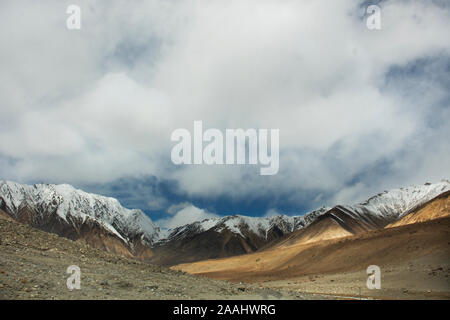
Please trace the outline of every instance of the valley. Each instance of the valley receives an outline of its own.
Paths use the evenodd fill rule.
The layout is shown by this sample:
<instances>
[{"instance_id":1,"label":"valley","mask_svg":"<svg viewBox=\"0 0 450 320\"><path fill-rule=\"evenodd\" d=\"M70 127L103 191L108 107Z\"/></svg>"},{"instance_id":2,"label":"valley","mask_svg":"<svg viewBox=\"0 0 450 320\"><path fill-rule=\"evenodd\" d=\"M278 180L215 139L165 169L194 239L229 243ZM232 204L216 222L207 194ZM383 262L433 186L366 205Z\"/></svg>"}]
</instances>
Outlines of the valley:
<instances>
[{"instance_id":1,"label":"valley","mask_svg":"<svg viewBox=\"0 0 450 320\"><path fill-rule=\"evenodd\" d=\"M140 210L123 208L116 199L86 193L67 185L38 185L30 186L4 181L0 183L0 298L5 299L450 299L450 183L445 180L441 182L385 191L358 204L323 207L300 216L277 216L262 218L237 215L196 221L170 230L163 230ZM78 265L82 271L82 290L68 291L65 282L68 276L65 272L69 265ZM381 290L369 290L366 286L367 276L366 269L371 264L381 268Z\"/></svg>"},{"instance_id":2,"label":"valley","mask_svg":"<svg viewBox=\"0 0 450 320\"><path fill-rule=\"evenodd\" d=\"M299 230L273 246L256 253L223 259L210 260L177 265L173 269L211 278L238 282L243 281L260 284L266 287L275 288L294 289L303 292L350 296L361 295L367 297L390 298L435 298L450 299L450 194L447 192L400 220L397 226L389 225L385 228L354 235L344 232L334 224L326 224L320 219L304 230ZM366 268L370 265L377 265L381 268L382 290L368 290L366 286L367 277ZM418 223L409 223L412 217L420 217L422 221ZM436 207L440 208L440 214L436 214Z\"/></svg>"}]
</instances>

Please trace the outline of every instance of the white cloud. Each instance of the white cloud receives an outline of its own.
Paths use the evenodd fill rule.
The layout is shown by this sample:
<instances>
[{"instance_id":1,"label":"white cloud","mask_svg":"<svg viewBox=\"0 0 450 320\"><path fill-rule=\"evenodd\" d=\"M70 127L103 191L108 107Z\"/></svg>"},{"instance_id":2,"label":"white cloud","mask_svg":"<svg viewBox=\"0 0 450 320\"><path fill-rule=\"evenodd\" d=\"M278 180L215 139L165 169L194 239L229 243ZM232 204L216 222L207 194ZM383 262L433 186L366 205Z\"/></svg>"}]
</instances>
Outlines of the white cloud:
<instances>
[{"instance_id":1,"label":"white cloud","mask_svg":"<svg viewBox=\"0 0 450 320\"><path fill-rule=\"evenodd\" d=\"M273 209L269 209L264 216L265 217L272 217L281 215L277 210Z\"/></svg>"},{"instance_id":2,"label":"white cloud","mask_svg":"<svg viewBox=\"0 0 450 320\"><path fill-rule=\"evenodd\" d=\"M181 210L187 207L193 206L191 205L193 204L186 202L181 202L183 203L174 204L168 207L170 208L167 209L167 213L171 215L175 214Z\"/></svg>"},{"instance_id":3,"label":"white cloud","mask_svg":"<svg viewBox=\"0 0 450 320\"><path fill-rule=\"evenodd\" d=\"M204 219L218 218L219 216L215 214L209 213L202 209L200 209L192 205L188 205L190 206L185 207L180 210L173 216L169 218L161 219L157 221L158 224L167 229L171 229L191 223L206 220Z\"/></svg>"},{"instance_id":4,"label":"white cloud","mask_svg":"<svg viewBox=\"0 0 450 320\"><path fill-rule=\"evenodd\" d=\"M157 198L147 202L147 206L149 210L153 211L162 210L167 204L167 200L164 198Z\"/></svg>"},{"instance_id":5,"label":"white cloud","mask_svg":"<svg viewBox=\"0 0 450 320\"><path fill-rule=\"evenodd\" d=\"M336 201L353 201L363 193L386 187L439 179L450 169L448 131L445 126L428 127L429 117L450 121L450 114L433 107L449 95L447 90L432 80L434 74L447 71L438 68L426 73L411 87L386 82L386 74L394 66L405 66L421 58L436 59L449 57L450 10L425 1L382 2L382 31L369 31L359 15L360 9L355 1L247 1L169 2L156 0L136 3L79 1L83 21L81 31L68 31L65 27L65 4L59 0L37 4L33 1L3 1L0 7L0 35L4 40L0 45L0 156L14 161L2 160L0 176L23 181L40 180L75 183L107 182L121 177L151 174L179 182L180 192L196 196L216 197L225 194L235 198L315 190L334 195ZM194 120L203 120L204 126L220 128L279 128L281 154L279 175L261 178L254 167L181 167L174 171L170 163L170 133L179 126L191 129ZM347 189L346 184L362 172L373 170L388 158L393 170L381 177L376 170ZM197 210L185 217L202 216Z\"/></svg>"}]
</instances>

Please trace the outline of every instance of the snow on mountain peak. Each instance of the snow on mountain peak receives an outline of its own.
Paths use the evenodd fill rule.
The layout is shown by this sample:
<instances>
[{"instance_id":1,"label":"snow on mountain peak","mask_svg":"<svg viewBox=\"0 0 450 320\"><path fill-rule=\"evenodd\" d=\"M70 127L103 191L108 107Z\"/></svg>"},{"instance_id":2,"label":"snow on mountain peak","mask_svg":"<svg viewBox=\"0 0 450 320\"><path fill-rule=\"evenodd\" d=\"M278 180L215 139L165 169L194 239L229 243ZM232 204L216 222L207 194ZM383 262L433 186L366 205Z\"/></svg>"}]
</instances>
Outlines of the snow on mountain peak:
<instances>
[{"instance_id":1,"label":"snow on mountain peak","mask_svg":"<svg viewBox=\"0 0 450 320\"><path fill-rule=\"evenodd\" d=\"M294 231L307 226L318 216L324 213L331 208L324 207L301 216L295 216L279 215L268 217L252 217L240 215L226 216L218 218L211 218L191 223L183 226L168 230L164 236L159 239L163 242L211 230L219 233L226 229L235 234L245 237L244 231L252 233L262 238L267 238L268 234L272 229L277 228L284 234Z\"/></svg>"},{"instance_id":2,"label":"snow on mountain peak","mask_svg":"<svg viewBox=\"0 0 450 320\"><path fill-rule=\"evenodd\" d=\"M126 242L138 236L149 245L159 242L163 242L211 230L221 232L226 229L237 235L244 237L244 233L252 233L262 238L267 238L269 231L276 229L284 234L306 227L319 216L332 209L323 207L301 216L294 216L280 215L268 217L252 217L237 215L206 219L168 230L162 230L146 215L141 210L123 208L117 199L98 195L85 192L67 184L54 185L46 184L24 185L9 181L0 181L0 207L13 214L17 214L21 207L28 206L40 214L54 214L69 223L74 217L84 222L90 218ZM397 220L414 209L444 192L450 190L450 183L447 179L438 183L394 189L380 193L359 204L338 206L350 214L366 219L377 217L388 220Z\"/></svg>"},{"instance_id":3,"label":"snow on mountain peak","mask_svg":"<svg viewBox=\"0 0 450 320\"><path fill-rule=\"evenodd\" d=\"M392 219L399 219L421 205L431 200L437 196L445 192L450 190L450 183L447 179L437 183L426 183L423 185L414 185L402 188L392 189L378 194L361 203L350 206L344 206L342 207L350 208L358 212L365 212L369 211L371 214L381 216Z\"/></svg>"},{"instance_id":4,"label":"snow on mountain peak","mask_svg":"<svg viewBox=\"0 0 450 320\"><path fill-rule=\"evenodd\" d=\"M117 236L126 242L132 237L140 235L143 240L150 244L154 242L160 230L158 226L147 216L141 210L133 209L129 209L122 207L117 199L98 195L85 192L67 184L54 185L52 184L46 184L24 185L9 181L0 181L0 206L5 208L10 212L17 214L20 206L27 205L40 214L51 212L55 214L65 221L69 223L69 218L76 218L80 219L84 222L88 219L92 219Z\"/></svg>"}]
</instances>

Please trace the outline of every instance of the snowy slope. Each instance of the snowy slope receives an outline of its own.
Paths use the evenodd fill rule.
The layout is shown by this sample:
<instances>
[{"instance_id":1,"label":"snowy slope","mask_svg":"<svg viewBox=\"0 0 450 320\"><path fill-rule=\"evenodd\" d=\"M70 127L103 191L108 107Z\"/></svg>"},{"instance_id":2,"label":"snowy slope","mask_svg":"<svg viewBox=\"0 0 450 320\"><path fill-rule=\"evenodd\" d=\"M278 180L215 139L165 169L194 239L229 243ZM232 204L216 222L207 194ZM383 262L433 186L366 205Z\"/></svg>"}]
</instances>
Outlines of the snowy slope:
<instances>
[{"instance_id":1,"label":"snowy slope","mask_svg":"<svg viewBox=\"0 0 450 320\"><path fill-rule=\"evenodd\" d=\"M249 232L261 238L266 238L269 231L277 228L284 234L286 234L304 228L314 221L320 216L326 213L332 215L337 219L341 219L343 214L372 226L383 226L391 222L399 219L415 208L429 201L440 194L450 190L450 181L444 180L438 183L406 187L383 192L361 203L353 205L341 205L331 208L324 207L301 216L291 216L281 215L270 217L250 217L238 215L224 217L204 220L200 222L195 222L167 231L164 236L160 241L165 242L191 237L196 234L211 230L215 231L219 233L226 229L242 237L248 236Z\"/></svg>"},{"instance_id":2,"label":"snowy slope","mask_svg":"<svg viewBox=\"0 0 450 320\"><path fill-rule=\"evenodd\" d=\"M0 207L14 216L18 213L19 209L25 205L41 215L56 215L65 221L70 224L74 221L80 221L84 222L89 219L94 220L107 230L126 242L138 236L148 244L152 244L159 236L160 228L147 216L140 210L123 208L116 199L88 193L66 184L58 185L46 184L24 185L8 181L0 181Z\"/></svg>"},{"instance_id":3,"label":"snowy slope","mask_svg":"<svg viewBox=\"0 0 450 320\"><path fill-rule=\"evenodd\" d=\"M140 238L150 247L156 244L160 246L173 240L182 240L211 230L220 233L226 230L238 236L245 238L250 236L265 240L273 239L274 233L278 237L306 227L319 217L326 214L345 224L349 221L360 221L372 228L381 227L401 218L412 210L450 189L450 181L444 180L438 183L395 189L381 193L361 203L353 205L341 205L331 208L324 207L301 216L248 217L240 215L228 216L195 222L164 232L149 218L140 210L123 208L116 199L88 193L66 184L58 185L47 184L25 185L7 181L0 181L0 207L17 219L18 211L25 206L30 208L40 215L56 216L70 224L74 221L81 221L92 220L127 243L132 239Z\"/></svg>"},{"instance_id":4,"label":"snowy slope","mask_svg":"<svg viewBox=\"0 0 450 320\"><path fill-rule=\"evenodd\" d=\"M200 222L191 223L168 231L166 236L159 241L164 242L184 238L210 230L212 230L219 233L226 229L235 234L245 237L250 233L266 240L269 232L276 228L283 234L289 233L304 227L311 223L315 218L331 209L324 207L302 216L294 216L280 215L269 217L251 217L239 215L229 216L218 218L206 219Z\"/></svg>"},{"instance_id":5,"label":"snowy slope","mask_svg":"<svg viewBox=\"0 0 450 320\"><path fill-rule=\"evenodd\" d=\"M340 209L357 219L360 219L367 222L374 221L381 221L392 222L401 218L416 208L422 205L450 189L450 182L447 180L442 180L441 182L433 184L429 183L422 185L411 186L403 188L393 189L379 194L370 198L366 201L355 205L343 205L335 207Z\"/></svg>"}]
</instances>

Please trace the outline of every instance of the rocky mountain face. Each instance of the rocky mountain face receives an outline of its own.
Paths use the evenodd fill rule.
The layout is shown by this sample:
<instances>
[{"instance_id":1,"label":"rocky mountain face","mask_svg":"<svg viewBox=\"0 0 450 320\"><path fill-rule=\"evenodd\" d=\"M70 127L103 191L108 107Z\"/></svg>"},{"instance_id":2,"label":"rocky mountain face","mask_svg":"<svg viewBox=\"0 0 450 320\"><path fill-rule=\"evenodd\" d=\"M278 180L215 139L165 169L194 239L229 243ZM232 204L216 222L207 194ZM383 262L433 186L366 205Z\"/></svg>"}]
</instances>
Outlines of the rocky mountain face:
<instances>
[{"instance_id":1,"label":"rocky mountain face","mask_svg":"<svg viewBox=\"0 0 450 320\"><path fill-rule=\"evenodd\" d=\"M248 217L238 215L212 219L191 223L165 232L140 210L123 208L116 199L92 194L76 189L69 185L60 185L38 184L32 186L6 181L0 181L0 208L17 221L28 224L36 228L74 240L83 241L97 248L130 257L135 257L161 265L170 265L207 259L232 256L253 252L293 237L303 237L308 241L352 234L357 234L371 230L382 228L400 219L437 196L450 190L450 181L385 191L357 205L339 205L332 208L321 208L301 216Z\"/></svg>"},{"instance_id":2,"label":"rocky mountain face","mask_svg":"<svg viewBox=\"0 0 450 320\"><path fill-rule=\"evenodd\" d=\"M303 243L304 244L323 240L327 240L346 236L359 235L370 231L383 229L389 226L404 224L406 223L402 222L414 216L416 211L434 201L438 198L447 196L450 190L450 182L445 180L435 184L426 183L425 185L395 189L378 194L361 203L354 205L337 205L318 217L306 228L298 230L281 239L276 243L270 243L271 246L280 243L288 245ZM444 214L439 214L429 215L425 218L413 220L423 222L444 216ZM441 208L440 212L446 211Z\"/></svg>"},{"instance_id":3,"label":"rocky mountain face","mask_svg":"<svg viewBox=\"0 0 450 320\"><path fill-rule=\"evenodd\" d=\"M136 256L142 258L147 258L152 254L150 247L157 239L160 229L142 211L123 208L116 199L87 193L76 189L69 185L58 185L38 184L31 186L2 180L0 184L0 208L17 221L28 224L38 229L56 234L74 240L81 240L97 248L127 256Z\"/></svg>"},{"instance_id":4,"label":"rocky mountain face","mask_svg":"<svg viewBox=\"0 0 450 320\"><path fill-rule=\"evenodd\" d=\"M334 220L338 224L344 229L353 234L384 228L385 226L402 218L421 206L438 196L450 190L450 181L444 180L434 184L428 183L418 186L413 186L385 191L376 195L361 203L354 205L339 205L334 207L328 212L321 217L321 220L328 219Z\"/></svg>"},{"instance_id":5,"label":"rocky mountain face","mask_svg":"<svg viewBox=\"0 0 450 320\"><path fill-rule=\"evenodd\" d=\"M211 278L236 282L250 282L279 287L285 284L300 291L323 292L328 285L333 289L326 292L342 293L347 297L357 294L359 284L362 296L369 296L376 291L383 300L387 295L401 297L412 293L417 296L420 290L425 295L432 293L441 294L443 299L449 299L450 251L449 241L450 227L450 202L449 191L434 198L400 219L398 225L389 225L381 229L373 230L358 234L349 234L326 239L319 239L324 235L331 235L331 231L337 232L340 227L319 219L305 228L291 233L286 241L282 241L264 250L249 254L231 257L180 264L171 268ZM367 267L374 264L382 269L382 290L367 290L365 284Z\"/></svg>"},{"instance_id":6,"label":"rocky mountain face","mask_svg":"<svg viewBox=\"0 0 450 320\"><path fill-rule=\"evenodd\" d=\"M274 240L311 223L317 217L329 208L322 208L302 216L291 217L283 215L265 218L238 216L230 216L196 222L164 232L148 217L140 210L123 208L116 199L88 193L68 185L38 184L31 186L3 180L0 184L0 208L17 221L28 224L38 229L57 234L70 239L83 241L97 248L130 257L132 256L159 264L167 265L187 261L236 255L255 251Z\"/></svg>"},{"instance_id":7,"label":"rocky mountain face","mask_svg":"<svg viewBox=\"0 0 450 320\"><path fill-rule=\"evenodd\" d=\"M236 215L196 222L170 230L167 237L157 242L153 248L154 254L149 260L154 263L165 265L172 265L180 263L244 254L256 251L270 243L294 231L305 227L330 208L321 208L302 216L292 216L280 215L266 218L250 217Z\"/></svg>"},{"instance_id":8,"label":"rocky mountain face","mask_svg":"<svg viewBox=\"0 0 450 320\"><path fill-rule=\"evenodd\" d=\"M219 299L266 299L268 293L274 294L275 290L261 289L257 285L247 284L235 284L191 276L184 273L126 258L97 249L83 243L69 240L15 221L0 209L0 300L59 300L104 300L121 299L140 300ZM64 275L68 266L77 264L81 269L81 290L68 290ZM308 297L317 299L317 295L306 295L284 290L276 290L277 296L291 299ZM117 313L114 308L112 313Z\"/></svg>"},{"instance_id":9,"label":"rocky mountain face","mask_svg":"<svg viewBox=\"0 0 450 320\"><path fill-rule=\"evenodd\" d=\"M436 219L442 219L450 216L450 191L446 191L438 196L432 200L417 208L409 214L405 215L400 219L386 226L385 228L389 228L412 224L420 223Z\"/></svg>"}]
</instances>

